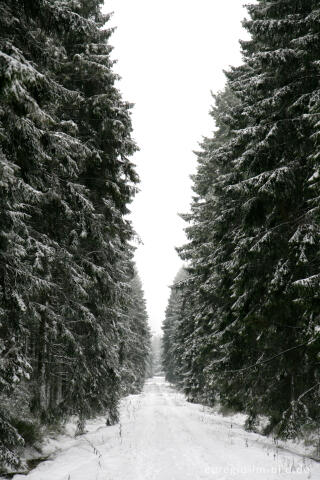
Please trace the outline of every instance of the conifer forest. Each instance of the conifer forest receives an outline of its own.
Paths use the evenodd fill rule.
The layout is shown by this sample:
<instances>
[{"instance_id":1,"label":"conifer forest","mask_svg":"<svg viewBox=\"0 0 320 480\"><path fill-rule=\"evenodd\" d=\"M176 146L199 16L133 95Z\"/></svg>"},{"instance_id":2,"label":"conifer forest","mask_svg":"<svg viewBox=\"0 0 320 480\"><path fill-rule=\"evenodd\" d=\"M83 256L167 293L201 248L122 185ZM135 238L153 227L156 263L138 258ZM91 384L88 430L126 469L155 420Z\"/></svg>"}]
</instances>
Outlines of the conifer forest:
<instances>
[{"instance_id":1,"label":"conifer forest","mask_svg":"<svg viewBox=\"0 0 320 480\"><path fill-rule=\"evenodd\" d=\"M320 149L320 5L318 0L262 0L248 7L249 18L243 23L252 38L241 43L244 64L226 72L226 88L215 96L211 114L216 129L210 139L205 137L197 154L198 167L193 179L194 195L190 214L185 215L188 242L178 251L186 264L185 270L179 273L169 301L164 324L164 366L167 379L179 385L191 401L212 405L219 400L224 406L248 413L247 426L252 429L258 416L263 415L269 419L264 432L276 431L282 437L293 438L306 426L318 428L320 423L320 183Z\"/></svg>"},{"instance_id":2,"label":"conifer forest","mask_svg":"<svg viewBox=\"0 0 320 480\"><path fill-rule=\"evenodd\" d=\"M137 148L131 136L130 104L124 101L115 86L116 76L110 59L109 30L100 28L109 20L100 13L100 1L9 0L0 3L0 196L1 208L0 255L0 456L3 463L17 464L16 446L34 441L41 424L56 423L71 415L77 415L79 434L84 429L86 419L105 411L110 425L118 421L118 401L121 396L140 390L144 382L150 337L142 288L133 261L132 239L135 233L125 214L137 188L138 177L129 158Z\"/></svg>"},{"instance_id":3,"label":"conifer forest","mask_svg":"<svg viewBox=\"0 0 320 480\"><path fill-rule=\"evenodd\" d=\"M132 159L139 148L134 139L131 114L134 106L124 98L116 83L119 78L111 55L113 27L109 27L110 15L102 14L103 0L0 0L0 473L21 470L25 448L37 445L51 432L63 432L63 426L73 418L77 437L85 435L88 422L103 415L107 429L119 424L122 400L140 395L148 377L165 375L166 381L191 404L201 404L202 408L220 407L246 416L244 430L283 440L303 439L308 432L320 432L320 0L249 0L244 25L250 38L241 41L242 65L227 69L225 88L213 94L211 111L212 135L203 138L196 153L197 169L192 178L192 199L189 213L183 213L187 242L182 246L176 245L183 266L174 280L162 327L164 337L152 341L143 286L134 257L137 234L130 218L130 205L139 190L139 177ZM166 476L132 476L128 474L121 479L170 479ZM64 478L94 480L97 476L71 476L66 469ZM150 395L165 387L149 383ZM263 417L263 431L258 427Z\"/></svg>"}]
</instances>

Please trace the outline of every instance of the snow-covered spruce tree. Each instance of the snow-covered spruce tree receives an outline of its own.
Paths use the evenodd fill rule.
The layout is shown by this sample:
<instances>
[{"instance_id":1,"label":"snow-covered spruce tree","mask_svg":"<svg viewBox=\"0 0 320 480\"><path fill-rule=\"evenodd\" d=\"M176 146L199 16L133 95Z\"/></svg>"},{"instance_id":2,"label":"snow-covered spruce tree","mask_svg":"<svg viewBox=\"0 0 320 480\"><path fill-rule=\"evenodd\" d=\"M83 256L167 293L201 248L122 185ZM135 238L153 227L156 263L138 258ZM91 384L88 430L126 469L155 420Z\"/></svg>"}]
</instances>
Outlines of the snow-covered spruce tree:
<instances>
[{"instance_id":1,"label":"snow-covered spruce tree","mask_svg":"<svg viewBox=\"0 0 320 480\"><path fill-rule=\"evenodd\" d=\"M187 261L188 276L182 285L182 293L184 309L181 321L178 325L178 341L183 350L181 368L182 386L189 399L193 401L198 400L209 404L214 401L216 392L210 374L210 365L223 357L219 351L220 336L225 324L225 314L229 311L230 303L229 287L230 283L225 266L231 252L234 247L233 237L230 233L229 226L233 213L232 199L226 197L223 183L217 185L217 179L221 176L221 182L228 183L230 172L230 154L228 150L228 143L232 137L228 121L238 101L228 88L214 97L216 106L210 111L217 128L212 138L205 138L201 145L202 149L198 154L198 170L193 178L195 195L190 214L183 217L191 224L186 230L189 243L179 250L182 258ZM227 223L222 221L222 211L228 215Z\"/></svg>"},{"instance_id":2,"label":"snow-covered spruce tree","mask_svg":"<svg viewBox=\"0 0 320 480\"><path fill-rule=\"evenodd\" d=\"M200 228L206 220L200 205L201 216L192 227L190 249L193 241L196 247L192 268L196 271L199 265L211 263L212 267L201 282L202 290L217 294L217 301L211 301L215 311L208 317L203 299L195 298L199 316L194 316L194 343L199 342L197 321L213 327L211 357L204 374L207 382L218 392L222 401L251 413L251 421L257 413L267 414L271 420L270 428L276 424L283 435L295 434L300 424L317 418L313 394L318 391L317 356L319 337L316 328L319 310L316 290L307 287L316 280L319 269L319 227L317 215L318 192L312 186L316 179L317 125L318 121L317 102L319 88L318 71L319 52L318 1L271 1L265 0L249 7L250 19L244 22L253 39L242 43L245 65L233 69L227 74L229 86L239 100L239 104L233 108L225 118L225 123L232 131L231 139L213 152L211 164L216 171L216 178L212 186L213 214L208 219L209 228L204 227L203 250L210 239L214 239L207 252L200 260L196 240L200 238ZM222 162L227 167L224 172L218 168ZM221 296L221 288L226 292Z\"/></svg>"},{"instance_id":3,"label":"snow-covered spruce tree","mask_svg":"<svg viewBox=\"0 0 320 480\"><path fill-rule=\"evenodd\" d=\"M99 13L99 2L67 2L39 0L23 3L12 0L0 5L0 87L1 181L1 286L1 392L8 395L8 387L34 367L28 389L32 411L44 421L71 413L79 414L81 428L85 417L107 409L109 423L117 419L117 402L120 392L120 334L126 321L128 269L128 242L132 235L131 225L124 219L137 179L128 157L136 148L131 139L130 105L123 102L114 84L115 78L109 56L110 48L107 42L110 32L100 29L105 20ZM1 413L2 458L8 463L15 441L21 441L7 418Z\"/></svg>"},{"instance_id":4,"label":"snow-covered spruce tree","mask_svg":"<svg viewBox=\"0 0 320 480\"><path fill-rule=\"evenodd\" d=\"M162 325L163 334L162 343L162 364L166 380L177 385L180 379L179 371L180 363L179 351L181 350L179 343L179 338L177 338L178 325L181 320L181 315L183 307L182 303L183 301L182 293L179 289L178 284L186 279L186 272L184 268L181 268L175 278L171 288L171 292L165 314L165 318Z\"/></svg>"},{"instance_id":5,"label":"snow-covered spruce tree","mask_svg":"<svg viewBox=\"0 0 320 480\"><path fill-rule=\"evenodd\" d=\"M228 75L231 86L241 100L240 118L247 117L246 125L236 131L236 143L239 150L234 157L235 171L243 178L229 188L243 214L243 219L238 238L238 247L232 256L234 281L232 287L232 294L235 301L233 308L236 318L241 320L240 334L242 349L250 343L249 355L236 365L247 369L242 384L247 409L269 414L272 424L280 422L279 427L284 435L290 435L290 411L294 416L295 429L299 427L297 407L303 422L310 418L315 419L314 398L304 393L318 383L316 351L319 340L314 335L315 324L312 312L307 307L310 300L308 293L300 295L294 287L296 281L313 275L319 268L319 228L308 212L316 194L308 185L314 171L314 116L310 110L310 102L319 89L318 69L319 51L318 3L313 1L263 1L249 8L250 18L245 24L253 39L242 44L246 68L233 69ZM260 363L259 368L251 368L252 363ZM303 399L303 405L297 406Z\"/></svg>"},{"instance_id":6,"label":"snow-covered spruce tree","mask_svg":"<svg viewBox=\"0 0 320 480\"><path fill-rule=\"evenodd\" d=\"M5 107L3 119L6 130L4 145L7 155L16 162L19 176L26 184L29 194L24 203L28 221L26 267L36 279L36 291L31 291L26 303L28 310L27 330L29 334L27 345L33 368L31 408L43 421L47 420L57 405L57 401L61 401L62 377L72 373L78 356L83 357L78 341L69 325L89 317L88 312L84 307L89 280L81 264L74 256L73 232L78 228L81 218L94 209L86 196L85 188L78 181L79 174L91 152L76 135L77 125L65 121L59 110L72 107L81 102L81 97L75 92L66 89L56 81L55 70L65 59L65 49L61 41L61 15L72 24L79 16L50 2L31 3L20 6L15 2L9 2L5 14L6 23L3 38L5 83L3 102ZM75 408L68 401L59 413L66 412L68 407ZM15 16L19 10L19 21Z\"/></svg>"},{"instance_id":7,"label":"snow-covered spruce tree","mask_svg":"<svg viewBox=\"0 0 320 480\"><path fill-rule=\"evenodd\" d=\"M128 294L129 299L127 313L127 321L123 324L123 328L121 332L120 355L121 373L121 385L124 394L132 394L139 393L143 386L147 373L147 363L150 355L151 341L150 343L151 335L148 323L148 318L142 285L141 281L136 270L132 279L129 285Z\"/></svg>"},{"instance_id":8,"label":"snow-covered spruce tree","mask_svg":"<svg viewBox=\"0 0 320 480\"><path fill-rule=\"evenodd\" d=\"M31 21L31 13L27 5L14 1L1 3L0 26L0 106L1 156L1 264L0 268L1 310L1 395L15 395L13 386L18 384L20 379L30 373L30 362L35 366L36 357L41 360L40 349L34 349L39 344L37 336L41 323L41 318L49 304L49 299L54 287L50 273L50 265L53 259L56 246L47 235L38 229L37 216L45 210L44 206L51 191L53 183L50 177L46 175L46 168L51 159L44 147L45 141L45 133L59 128L48 107L66 95L59 86L40 71L33 61L33 47L40 43L41 31L37 30L37 21ZM14 413L7 408L5 415L1 411L1 440L3 444L0 458L3 463L11 463L16 460L12 451L17 436L12 427ZM41 53L52 57L52 50L41 44ZM36 381L40 369L35 368L33 374L33 382ZM46 257L46 269L42 270L39 263ZM52 310L52 320L56 321L58 317L56 311ZM3 399L1 407L6 405Z\"/></svg>"},{"instance_id":9,"label":"snow-covered spruce tree","mask_svg":"<svg viewBox=\"0 0 320 480\"><path fill-rule=\"evenodd\" d=\"M117 418L117 403L120 392L121 372L119 358L119 345L123 325L126 321L127 275L126 267L128 260L128 243L133 233L130 223L123 218L128 212L127 206L135 192L136 175L133 166L127 158L137 149L130 136L131 132L130 105L122 100L119 92L114 85L117 77L113 72L108 41L111 31L101 28L108 18L100 13L100 1L88 2L75 2L75 12L87 19L80 30L78 25L79 21L72 18L67 26L64 45L67 57L58 74L59 81L68 89L77 91L81 97L81 101L74 110L62 110L62 115L76 123L81 140L85 143L90 152L87 156L79 180L86 190L86 195L93 209L82 226L81 231L75 231L73 240L77 245L78 259L90 279L90 284L86 290L87 298L85 305L93 321L78 323L77 332L79 344L83 347L83 362L88 375L84 375L80 368L77 372L73 387L69 392L75 403L79 398L79 389L83 392L85 403L80 401L79 410L95 412L107 409L109 413L109 422L114 422Z\"/></svg>"},{"instance_id":10,"label":"snow-covered spruce tree","mask_svg":"<svg viewBox=\"0 0 320 480\"><path fill-rule=\"evenodd\" d=\"M25 332L25 306L23 298L27 296L25 279L29 277L23 261L26 239L25 235L26 227L23 220L22 205L24 190L22 184L20 189L15 174L15 167L0 150L0 208L1 220L0 243L0 469L3 464L18 465L19 461L14 452L15 448L24 442L10 421L10 411L6 406L6 398L12 394L16 385L24 376L28 376L30 371L30 365L24 353L24 343L22 339ZM4 133L0 122L0 135ZM21 272L20 276L16 276L16 272ZM14 232L13 223L16 227Z\"/></svg>"}]
</instances>

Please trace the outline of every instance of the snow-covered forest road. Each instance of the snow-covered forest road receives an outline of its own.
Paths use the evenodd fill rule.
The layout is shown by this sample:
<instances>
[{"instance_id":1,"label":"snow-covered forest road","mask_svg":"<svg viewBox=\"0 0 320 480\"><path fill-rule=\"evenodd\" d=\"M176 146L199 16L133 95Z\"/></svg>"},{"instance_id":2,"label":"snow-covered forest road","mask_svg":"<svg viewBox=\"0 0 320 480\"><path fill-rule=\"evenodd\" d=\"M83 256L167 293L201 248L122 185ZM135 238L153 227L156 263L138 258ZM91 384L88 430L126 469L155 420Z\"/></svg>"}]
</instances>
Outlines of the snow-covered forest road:
<instances>
[{"instance_id":1,"label":"snow-covered forest road","mask_svg":"<svg viewBox=\"0 0 320 480\"><path fill-rule=\"evenodd\" d=\"M187 403L183 396L168 385L162 377L155 377L147 382L142 394L127 397L122 403L120 424L113 427L106 427L101 418L89 424L89 431L86 435L73 439L65 437L53 459L42 463L28 475L16 475L13 479L44 480L186 480L209 479L219 480L242 479L248 480L301 479L320 479L320 464L279 448L269 439L256 434L245 432L241 425L241 416L231 417L224 417L200 405Z\"/></svg>"}]
</instances>

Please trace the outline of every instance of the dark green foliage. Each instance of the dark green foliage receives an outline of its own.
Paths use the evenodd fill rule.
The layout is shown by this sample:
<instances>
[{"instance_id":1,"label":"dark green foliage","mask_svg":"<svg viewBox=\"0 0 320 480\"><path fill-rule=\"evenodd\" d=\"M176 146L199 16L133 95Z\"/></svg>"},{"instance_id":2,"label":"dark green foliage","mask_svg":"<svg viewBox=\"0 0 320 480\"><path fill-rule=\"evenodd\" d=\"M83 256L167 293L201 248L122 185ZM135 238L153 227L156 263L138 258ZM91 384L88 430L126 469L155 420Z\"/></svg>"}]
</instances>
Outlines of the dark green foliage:
<instances>
[{"instance_id":1,"label":"dark green foliage","mask_svg":"<svg viewBox=\"0 0 320 480\"><path fill-rule=\"evenodd\" d=\"M15 428L18 433L23 439L26 446L34 445L42 439L41 430L39 423L34 420L26 420L19 418L11 418L10 421L11 425Z\"/></svg>"},{"instance_id":2,"label":"dark green foliage","mask_svg":"<svg viewBox=\"0 0 320 480\"><path fill-rule=\"evenodd\" d=\"M24 441L15 428L11 423L10 418L7 411L4 411L3 406L0 413L0 456L1 460L0 469L0 473L8 465L13 467L17 467L20 465L20 461L19 457L16 452L17 447L24 445Z\"/></svg>"},{"instance_id":3,"label":"dark green foliage","mask_svg":"<svg viewBox=\"0 0 320 480\"><path fill-rule=\"evenodd\" d=\"M248 7L250 16L244 23L253 39L242 43L244 64L227 72L227 90L216 97L216 107L211 111L218 128L211 139L205 139L198 155L199 167L194 179L195 196L191 214L185 217L190 223L187 232L189 242L181 251L182 259L188 261L188 277L183 286L184 318L178 328L179 343L183 349L183 387L189 398L211 403L218 398L224 405L246 411L253 422L258 414L268 415L273 428L282 436L294 436L307 424L314 425L318 422L319 386L319 273L320 267L318 127L319 123L319 54L320 38L318 1L262 1Z\"/></svg>"}]
</instances>

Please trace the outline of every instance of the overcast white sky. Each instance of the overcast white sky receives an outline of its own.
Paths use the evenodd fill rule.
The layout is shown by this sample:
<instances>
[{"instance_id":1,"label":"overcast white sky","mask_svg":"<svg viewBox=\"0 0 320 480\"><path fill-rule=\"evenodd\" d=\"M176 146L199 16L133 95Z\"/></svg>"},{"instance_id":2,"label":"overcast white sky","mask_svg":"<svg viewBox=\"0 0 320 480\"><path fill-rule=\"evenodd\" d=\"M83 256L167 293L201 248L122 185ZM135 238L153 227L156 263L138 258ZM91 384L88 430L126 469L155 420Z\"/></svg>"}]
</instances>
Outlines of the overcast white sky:
<instances>
[{"instance_id":1,"label":"overcast white sky","mask_svg":"<svg viewBox=\"0 0 320 480\"><path fill-rule=\"evenodd\" d=\"M134 136L140 148L133 160L141 179L140 192L131 207L134 227L144 243L137 248L136 262L143 283L151 328L156 333L160 332L170 291L169 287L182 264L174 248L185 242L184 223L176 214L188 211L192 196L190 176L196 169L196 159L193 153L202 137L210 134L214 126L208 113L212 102L210 91L216 92L223 88L225 81L222 69L241 63L239 39L247 38L247 33L241 28L241 20L247 15L243 4L254 3L249 0L105 0L104 12L114 12L111 24L117 28L110 41L114 48L113 57L119 61L114 68L122 77L119 87L125 99L135 104L133 115Z\"/></svg>"}]
</instances>

